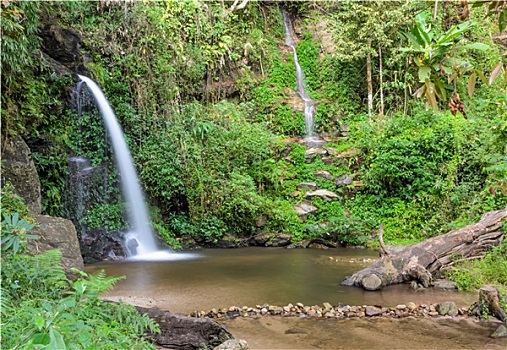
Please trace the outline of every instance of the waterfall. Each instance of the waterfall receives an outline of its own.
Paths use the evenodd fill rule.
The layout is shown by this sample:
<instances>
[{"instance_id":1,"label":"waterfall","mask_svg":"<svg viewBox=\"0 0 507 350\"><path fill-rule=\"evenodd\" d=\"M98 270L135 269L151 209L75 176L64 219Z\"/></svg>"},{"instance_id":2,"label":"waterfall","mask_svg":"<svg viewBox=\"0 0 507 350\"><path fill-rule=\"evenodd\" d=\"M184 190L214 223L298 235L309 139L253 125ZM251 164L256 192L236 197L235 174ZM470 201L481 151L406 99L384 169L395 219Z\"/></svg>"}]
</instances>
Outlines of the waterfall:
<instances>
[{"instance_id":1,"label":"waterfall","mask_svg":"<svg viewBox=\"0 0 507 350\"><path fill-rule=\"evenodd\" d=\"M79 75L79 78L85 83L95 99L101 113L113 147L113 151L121 178L123 194L127 202L128 210L128 218L130 226L130 231L127 235L127 247L135 247L135 251L130 255L137 256L144 256L159 252L154 236L142 191L138 181L136 171L134 167L131 155L123 134L122 129L116 118L114 113L105 96L98 85L92 80L84 76Z\"/></svg>"},{"instance_id":2,"label":"waterfall","mask_svg":"<svg viewBox=\"0 0 507 350\"><path fill-rule=\"evenodd\" d=\"M298 58L293 37L293 28L292 23L290 19L289 13L284 9L282 9L283 20L284 24L285 32L285 44L291 48L293 52L294 62L295 67L296 71L296 90L299 95L304 101L304 112L306 131L306 136L310 138L313 134L314 120L315 106L315 102L310 98L305 89L304 84L304 74L298 60Z\"/></svg>"}]
</instances>

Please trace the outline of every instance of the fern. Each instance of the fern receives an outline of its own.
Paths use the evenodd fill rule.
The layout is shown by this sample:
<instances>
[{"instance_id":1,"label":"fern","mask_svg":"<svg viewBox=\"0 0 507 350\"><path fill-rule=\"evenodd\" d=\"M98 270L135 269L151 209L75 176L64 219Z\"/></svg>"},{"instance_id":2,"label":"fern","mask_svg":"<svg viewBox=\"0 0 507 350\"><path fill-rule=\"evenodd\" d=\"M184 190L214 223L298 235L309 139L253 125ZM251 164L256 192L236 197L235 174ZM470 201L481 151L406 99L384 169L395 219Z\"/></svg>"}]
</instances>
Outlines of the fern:
<instances>
[{"instance_id":1,"label":"fern","mask_svg":"<svg viewBox=\"0 0 507 350\"><path fill-rule=\"evenodd\" d=\"M36 256L20 255L11 255L9 259L2 259L2 268L1 273L2 279L1 283L3 289L9 290L13 300L28 300L37 298L52 297L61 297L66 290L70 287L69 282L61 265L60 266L62 255L59 250L48 250Z\"/></svg>"},{"instance_id":2,"label":"fern","mask_svg":"<svg viewBox=\"0 0 507 350\"><path fill-rule=\"evenodd\" d=\"M99 294L107 291L111 289L117 281L121 280L125 278L125 276L113 277L107 277L103 269L93 275L90 275L84 272L74 268L73 271L81 275L79 279L73 283L74 290L77 295L82 296L89 298L96 298Z\"/></svg>"}]
</instances>

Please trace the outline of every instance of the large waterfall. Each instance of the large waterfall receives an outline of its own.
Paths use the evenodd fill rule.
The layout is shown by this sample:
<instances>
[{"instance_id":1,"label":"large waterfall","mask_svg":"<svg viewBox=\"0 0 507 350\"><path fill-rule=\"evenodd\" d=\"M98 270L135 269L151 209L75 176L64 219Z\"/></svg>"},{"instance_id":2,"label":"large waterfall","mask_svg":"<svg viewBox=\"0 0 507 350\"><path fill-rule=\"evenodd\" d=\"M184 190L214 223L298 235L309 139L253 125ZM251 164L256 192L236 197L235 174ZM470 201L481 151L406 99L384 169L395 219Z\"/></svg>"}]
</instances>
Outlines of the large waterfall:
<instances>
[{"instance_id":1,"label":"large waterfall","mask_svg":"<svg viewBox=\"0 0 507 350\"><path fill-rule=\"evenodd\" d=\"M144 197L140 186L137 177L130 152L125 140L121 127L118 122L113 111L101 89L94 81L84 76L78 76L87 86L94 97L103 117L105 125L112 143L115 159L120 173L123 193L128 205L128 216L130 227L130 231L127 235L127 240L133 240L137 241L134 256L145 256L159 251L156 244L145 203ZM133 245L127 241L127 246Z\"/></svg>"},{"instance_id":2,"label":"large waterfall","mask_svg":"<svg viewBox=\"0 0 507 350\"><path fill-rule=\"evenodd\" d=\"M296 90L299 95L304 101L304 112L306 131L306 136L310 138L313 134L314 121L315 105L315 101L312 100L307 93L304 86L304 74L298 60L298 58L293 37L293 28L292 23L290 19L289 13L284 9L282 9L283 20L285 29L285 44L289 46L293 50L294 63L296 71Z\"/></svg>"}]
</instances>

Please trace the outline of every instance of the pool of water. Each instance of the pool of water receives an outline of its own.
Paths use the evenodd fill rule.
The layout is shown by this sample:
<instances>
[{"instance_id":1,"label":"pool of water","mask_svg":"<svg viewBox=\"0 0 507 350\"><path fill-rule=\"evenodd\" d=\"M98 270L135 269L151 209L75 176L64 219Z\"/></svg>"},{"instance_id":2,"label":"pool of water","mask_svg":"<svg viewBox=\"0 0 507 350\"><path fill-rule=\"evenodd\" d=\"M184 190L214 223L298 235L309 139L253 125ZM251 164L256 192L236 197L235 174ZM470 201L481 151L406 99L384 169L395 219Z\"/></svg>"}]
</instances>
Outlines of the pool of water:
<instances>
[{"instance_id":1,"label":"pool of water","mask_svg":"<svg viewBox=\"0 0 507 350\"><path fill-rule=\"evenodd\" d=\"M326 302L333 304L393 306L411 301L417 303L433 303L450 300L455 301L458 306L467 306L477 299L476 293L453 292L430 288L425 290L413 291L408 284L387 287L380 291L370 292L354 287L347 287L339 285L346 276L371 264L379 256L375 251L363 249L295 249L250 247L238 249L208 249L193 253L183 253L178 258L178 253L168 261L136 261L104 262L86 266L86 271L91 273L103 269L110 276L126 276L125 280L119 281L106 297L136 300L148 300L159 308L178 313L189 313L193 311L234 306L253 306L266 303L280 306L300 302L306 305L314 305Z\"/></svg>"}]
</instances>

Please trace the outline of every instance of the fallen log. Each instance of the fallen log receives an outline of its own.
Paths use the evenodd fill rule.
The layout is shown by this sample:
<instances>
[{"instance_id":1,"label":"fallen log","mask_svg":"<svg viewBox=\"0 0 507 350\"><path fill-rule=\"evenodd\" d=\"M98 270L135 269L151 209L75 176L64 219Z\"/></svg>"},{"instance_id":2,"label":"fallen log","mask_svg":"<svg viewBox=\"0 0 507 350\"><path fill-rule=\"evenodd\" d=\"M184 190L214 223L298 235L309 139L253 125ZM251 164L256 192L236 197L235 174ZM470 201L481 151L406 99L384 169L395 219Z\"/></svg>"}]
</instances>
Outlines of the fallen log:
<instances>
[{"instance_id":1,"label":"fallen log","mask_svg":"<svg viewBox=\"0 0 507 350\"><path fill-rule=\"evenodd\" d=\"M385 286L414 280L426 287L431 284L432 277L438 272L449 268L458 261L469 260L479 258L492 248L499 245L506 236L501 227L503 222L507 217L507 208L489 212L483 215L479 222L451 231L446 234L428 239L418 243L406 246L387 246L383 242L382 238L383 228L382 224L379 233L382 251L380 259L372 265L347 277L341 284L348 286L357 286L369 290L378 290Z\"/></svg>"}]
</instances>

